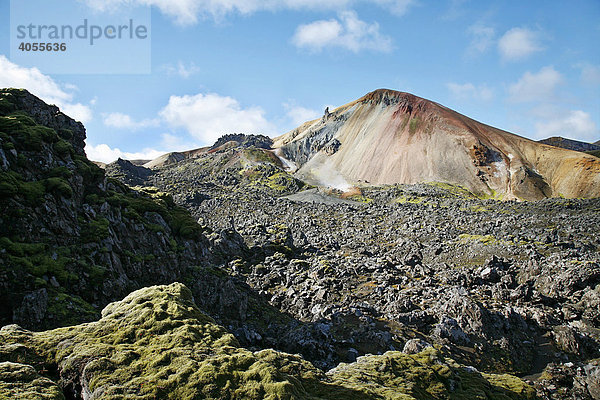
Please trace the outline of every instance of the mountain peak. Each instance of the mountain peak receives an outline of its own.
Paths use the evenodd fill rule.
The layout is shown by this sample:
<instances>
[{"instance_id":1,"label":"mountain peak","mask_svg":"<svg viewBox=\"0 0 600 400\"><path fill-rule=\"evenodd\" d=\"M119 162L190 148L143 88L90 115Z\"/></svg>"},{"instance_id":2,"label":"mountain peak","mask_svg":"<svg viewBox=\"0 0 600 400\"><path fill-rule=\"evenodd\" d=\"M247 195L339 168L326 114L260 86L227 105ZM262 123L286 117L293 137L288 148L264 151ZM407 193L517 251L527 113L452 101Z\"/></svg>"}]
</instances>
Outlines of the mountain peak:
<instances>
[{"instance_id":1,"label":"mountain peak","mask_svg":"<svg viewBox=\"0 0 600 400\"><path fill-rule=\"evenodd\" d=\"M600 195L600 162L594 157L549 147L476 121L437 103L408 93L385 89L378 89L325 115L322 119L308 122L275 140L273 147L279 148L284 157L296 163L299 177L317 185L349 188L353 185L366 184L411 184L425 182L442 182L461 185L480 196L497 198L534 200L550 197L596 197Z\"/></svg>"},{"instance_id":2,"label":"mountain peak","mask_svg":"<svg viewBox=\"0 0 600 400\"><path fill-rule=\"evenodd\" d=\"M18 111L27 114L36 123L55 130L60 136L71 143L76 153L80 155L85 155L84 149L85 145L86 132L82 123L74 120L62 112L57 106L47 104L42 100L24 89L6 88L0 90L0 113L9 113L14 111Z\"/></svg>"}]
</instances>

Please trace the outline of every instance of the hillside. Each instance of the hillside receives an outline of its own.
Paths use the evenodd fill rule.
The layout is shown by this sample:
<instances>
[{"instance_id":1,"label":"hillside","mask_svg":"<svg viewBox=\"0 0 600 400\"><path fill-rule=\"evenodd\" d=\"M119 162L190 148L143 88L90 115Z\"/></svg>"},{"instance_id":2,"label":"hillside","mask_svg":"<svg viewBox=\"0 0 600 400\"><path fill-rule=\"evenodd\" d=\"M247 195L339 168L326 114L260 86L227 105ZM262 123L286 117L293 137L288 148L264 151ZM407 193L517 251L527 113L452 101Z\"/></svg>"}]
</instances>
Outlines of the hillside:
<instances>
[{"instance_id":1,"label":"hillside","mask_svg":"<svg viewBox=\"0 0 600 400\"><path fill-rule=\"evenodd\" d=\"M561 137L553 137L539 141L540 143L571 150L583 152L590 152L600 150L600 146L596 144L593 144L565 138Z\"/></svg>"},{"instance_id":2,"label":"hillside","mask_svg":"<svg viewBox=\"0 0 600 400\"><path fill-rule=\"evenodd\" d=\"M591 156L544 145L480 123L436 103L405 93L382 89L370 93L358 100L337 108L319 120L311 121L276 139L273 147L279 149L284 157L296 163L299 168L297 176L312 183L333 187L346 188L358 184L409 184L423 182L442 182L462 185L477 195L505 199L535 200L550 197L600 197L600 160Z\"/></svg>"}]
</instances>

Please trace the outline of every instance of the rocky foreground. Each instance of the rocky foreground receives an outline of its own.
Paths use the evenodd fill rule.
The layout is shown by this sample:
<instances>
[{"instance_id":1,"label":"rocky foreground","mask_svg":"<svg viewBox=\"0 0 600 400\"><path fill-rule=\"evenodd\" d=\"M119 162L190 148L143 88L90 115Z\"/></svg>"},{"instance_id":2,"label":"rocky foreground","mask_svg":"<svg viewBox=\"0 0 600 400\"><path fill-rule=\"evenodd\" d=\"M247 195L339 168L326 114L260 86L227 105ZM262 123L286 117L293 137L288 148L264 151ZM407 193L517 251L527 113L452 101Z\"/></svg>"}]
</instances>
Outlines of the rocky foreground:
<instances>
[{"instance_id":1,"label":"rocky foreground","mask_svg":"<svg viewBox=\"0 0 600 400\"><path fill-rule=\"evenodd\" d=\"M134 292L121 301L108 305L97 322L43 332L29 332L13 324L0 329L0 354L4 362L0 362L0 394L3 398L58 399L84 398L89 400L110 399L292 399L424 399L428 398L523 399L535 398L535 391L518 379L507 375L486 374L458 364L441 351L431 347L413 355L387 351L384 355L362 357L353 364L343 364L325 373L298 356L270 350L252 351L242 348L234 337L197 308L189 289L180 284L147 288Z\"/></svg>"}]
</instances>

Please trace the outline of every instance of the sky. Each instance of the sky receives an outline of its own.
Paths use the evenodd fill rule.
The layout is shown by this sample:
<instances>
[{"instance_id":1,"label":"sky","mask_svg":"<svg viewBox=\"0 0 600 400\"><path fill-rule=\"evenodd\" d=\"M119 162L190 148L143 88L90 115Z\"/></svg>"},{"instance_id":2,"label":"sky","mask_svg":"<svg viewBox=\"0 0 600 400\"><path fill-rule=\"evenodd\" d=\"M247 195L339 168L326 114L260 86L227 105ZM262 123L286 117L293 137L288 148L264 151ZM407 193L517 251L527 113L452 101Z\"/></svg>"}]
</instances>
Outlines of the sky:
<instances>
[{"instance_id":1,"label":"sky","mask_svg":"<svg viewBox=\"0 0 600 400\"><path fill-rule=\"evenodd\" d=\"M152 159L165 152L186 150L211 144L225 133L280 135L308 120L321 116L325 108L341 106L379 88L399 90L432 100L484 123L533 139L561 136L589 142L600 141L600 1L596 0L502 0L326 0L46 0L46 4L75 4L63 17L77 23L82 11L97 19L133 5L147 8L151 16L148 67L126 73L62 73L32 59L27 61L15 56L14 39L9 0L0 0L0 87L20 87L59 107L67 114L85 124L87 131L86 153L93 160L109 162L117 158ZM95 66L111 65L126 58L121 52L118 57L105 56ZM36 17L43 18L48 14L41 9ZM75 66L79 60L65 59Z\"/></svg>"}]
</instances>

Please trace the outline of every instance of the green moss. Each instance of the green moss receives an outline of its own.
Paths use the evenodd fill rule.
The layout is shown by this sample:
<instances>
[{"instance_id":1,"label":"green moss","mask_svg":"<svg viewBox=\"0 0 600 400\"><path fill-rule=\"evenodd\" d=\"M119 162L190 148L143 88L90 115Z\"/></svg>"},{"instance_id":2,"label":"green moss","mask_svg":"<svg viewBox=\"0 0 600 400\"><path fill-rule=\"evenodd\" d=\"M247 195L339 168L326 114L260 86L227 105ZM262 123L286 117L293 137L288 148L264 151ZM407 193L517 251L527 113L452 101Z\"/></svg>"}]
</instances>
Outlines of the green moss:
<instances>
[{"instance_id":1,"label":"green moss","mask_svg":"<svg viewBox=\"0 0 600 400\"><path fill-rule=\"evenodd\" d=\"M104 279L107 271L108 270L104 267L96 265L92 265L92 266L87 267L87 272L89 275L89 279L90 283L92 286L96 286L103 282Z\"/></svg>"},{"instance_id":2,"label":"green moss","mask_svg":"<svg viewBox=\"0 0 600 400\"><path fill-rule=\"evenodd\" d=\"M492 235L476 235L464 234L460 234L459 237L460 241L464 243L470 242L472 241L476 241L480 242L484 244L494 244L499 243L499 240L497 239Z\"/></svg>"},{"instance_id":3,"label":"green moss","mask_svg":"<svg viewBox=\"0 0 600 400\"><path fill-rule=\"evenodd\" d=\"M2 97L0 97L0 115L6 115L15 111L16 108L14 104L11 100L12 100L12 95L2 93Z\"/></svg>"},{"instance_id":4,"label":"green moss","mask_svg":"<svg viewBox=\"0 0 600 400\"><path fill-rule=\"evenodd\" d=\"M290 191L290 189L296 185L296 179L289 174L284 172L280 172L268 177L266 182L266 186L275 191L278 192L286 193Z\"/></svg>"},{"instance_id":5,"label":"green moss","mask_svg":"<svg viewBox=\"0 0 600 400\"><path fill-rule=\"evenodd\" d=\"M414 135L420 126L420 122L419 118L413 118L410 120L409 127L409 133Z\"/></svg>"},{"instance_id":6,"label":"green moss","mask_svg":"<svg viewBox=\"0 0 600 400\"><path fill-rule=\"evenodd\" d=\"M4 198L5 199L17 196L24 198L29 205L35 206L42 202L46 191L46 189L43 182L39 181L24 182L21 175L14 171L8 171L6 172L0 172L0 199Z\"/></svg>"},{"instance_id":7,"label":"green moss","mask_svg":"<svg viewBox=\"0 0 600 400\"><path fill-rule=\"evenodd\" d=\"M45 184L46 191L65 198L71 198L73 194L72 188L66 180L58 177L49 178L44 181L44 186Z\"/></svg>"},{"instance_id":8,"label":"green moss","mask_svg":"<svg viewBox=\"0 0 600 400\"><path fill-rule=\"evenodd\" d=\"M413 204L421 204L425 202L426 198L417 196L403 195L396 198L394 202L401 204L408 204L406 203Z\"/></svg>"},{"instance_id":9,"label":"green moss","mask_svg":"<svg viewBox=\"0 0 600 400\"><path fill-rule=\"evenodd\" d=\"M36 206L43 201L44 196L46 192L46 189L43 182L39 181L32 181L30 182L25 182L19 185L19 195L23 196L29 205Z\"/></svg>"},{"instance_id":10,"label":"green moss","mask_svg":"<svg viewBox=\"0 0 600 400\"><path fill-rule=\"evenodd\" d=\"M75 164L77 168L77 172L81 175L83 179L85 184L97 186L99 182L103 180L104 176L104 170L88 160L84 156L76 155L72 158L74 158Z\"/></svg>"},{"instance_id":11,"label":"green moss","mask_svg":"<svg viewBox=\"0 0 600 400\"><path fill-rule=\"evenodd\" d=\"M82 321L90 321L98 318L98 313L96 309L79 297L53 291L50 290L47 313L51 314L54 320L56 320L60 326L68 326L76 324Z\"/></svg>"},{"instance_id":12,"label":"green moss","mask_svg":"<svg viewBox=\"0 0 600 400\"><path fill-rule=\"evenodd\" d=\"M248 148L243 150L243 155L249 160L255 162L271 163L276 165L281 166L281 162L278 157L271 152L267 150L256 148Z\"/></svg>"},{"instance_id":13,"label":"green moss","mask_svg":"<svg viewBox=\"0 0 600 400\"><path fill-rule=\"evenodd\" d=\"M7 198L11 198L15 196L19 191L19 183L14 177L11 173L0 172L0 199Z\"/></svg>"},{"instance_id":14,"label":"green moss","mask_svg":"<svg viewBox=\"0 0 600 400\"><path fill-rule=\"evenodd\" d=\"M41 376L32 366L18 363L8 362L0 362L0 398L5 399L65 400L65 397L57 384L49 379Z\"/></svg>"},{"instance_id":15,"label":"green moss","mask_svg":"<svg viewBox=\"0 0 600 400\"><path fill-rule=\"evenodd\" d=\"M170 218L169 222L172 229L175 234L179 235L184 238L191 239L196 238L202 233L202 229L200 225L192 218L188 211L182 208L176 207L170 213Z\"/></svg>"},{"instance_id":16,"label":"green moss","mask_svg":"<svg viewBox=\"0 0 600 400\"><path fill-rule=\"evenodd\" d=\"M48 177L53 177L66 179L70 179L73 175L71 170L64 166L54 168L48 172Z\"/></svg>"},{"instance_id":17,"label":"green moss","mask_svg":"<svg viewBox=\"0 0 600 400\"><path fill-rule=\"evenodd\" d=\"M469 198L474 199L479 197L475 195L465 187L457 184L452 184L444 182L427 182L426 184L443 190L447 192L454 197L465 198Z\"/></svg>"},{"instance_id":18,"label":"green moss","mask_svg":"<svg viewBox=\"0 0 600 400\"><path fill-rule=\"evenodd\" d=\"M85 202L91 205L98 205L103 203L104 202L104 198L96 194L90 194L85 197Z\"/></svg>"},{"instance_id":19,"label":"green moss","mask_svg":"<svg viewBox=\"0 0 600 400\"><path fill-rule=\"evenodd\" d=\"M81 238L84 243L95 242L103 240L109 236L109 221L105 218L102 217L96 220L92 220L85 225L82 229Z\"/></svg>"},{"instance_id":20,"label":"green moss","mask_svg":"<svg viewBox=\"0 0 600 400\"><path fill-rule=\"evenodd\" d=\"M65 157L68 155L72 155L74 154L74 150L72 145L68 142L62 139L61 139L56 143L54 145L54 151L61 157Z\"/></svg>"},{"instance_id":21,"label":"green moss","mask_svg":"<svg viewBox=\"0 0 600 400\"><path fill-rule=\"evenodd\" d=\"M164 227L160 225L156 224L152 224L146 223L148 224L144 224L145 228L151 231L156 233L160 232L164 232Z\"/></svg>"},{"instance_id":22,"label":"green moss","mask_svg":"<svg viewBox=\"0 0 600 400\"><path fill-rule=\"evenodd\" d=\"M298 356L267 350L254 353L240 347L235 338L203 313L193 304L191 292L180 283L142 289L104 308L101 321L44 332L28 332L13 327L0 332L0 355L5 358L14 358L25 351L29 360L44 360L48 370L59 368L60 377L79 383L84 370L89 391L98 393L98 399L122 398L125 392L130 399L194 399L198 398L221 399L414 399L489 399L493 400L530 399L534 391L517 378L505 375L499 376L470 372L433 348L412 356L393 351L380 356L367 356L352 364L342 364L325 374ZM52 312L74 308L85 311L85 303L75 298L53 293L49 296L58 299L51 307ZM0 386L0 397L5 393Z\"/></svg>"},{"instance_id":23,"label":"green moss","mask_svg":"<svg viewBox=\"0 0 600 400\"><path fill-rule=\"evenodd\" d=\"M356 196L351 196L347 198L347 199L361 203L369 204L369 203L373 202L373 199L366 197L362 195L354 195Z\"/></svg>"},{"instance_id":24,"label":"green moss","mask_svg":"<svg viewBox=\"0 0 600 400\"><path fill-rule=\"evenodd\" d=\"M0 132L7 134L18 149L33 151L40 151L44 142L53 143L58 140L58 136L54 130L37 124L32 118L20 112L16 112L9 115L0 117Z\"/></svg>"}]
</instances>

